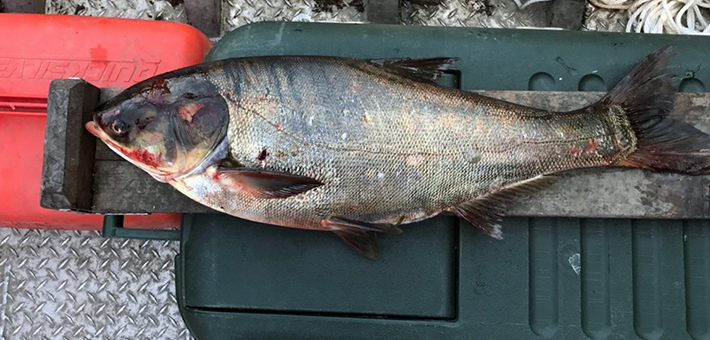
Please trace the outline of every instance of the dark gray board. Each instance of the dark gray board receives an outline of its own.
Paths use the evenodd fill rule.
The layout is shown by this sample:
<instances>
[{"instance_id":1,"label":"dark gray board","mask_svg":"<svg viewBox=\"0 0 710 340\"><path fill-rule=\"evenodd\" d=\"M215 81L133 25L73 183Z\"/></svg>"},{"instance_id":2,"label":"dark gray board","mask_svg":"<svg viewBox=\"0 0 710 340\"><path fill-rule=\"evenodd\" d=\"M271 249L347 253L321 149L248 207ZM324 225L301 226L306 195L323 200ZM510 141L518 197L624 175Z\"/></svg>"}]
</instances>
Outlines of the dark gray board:
<instances>
[{"instance_id":1,"label":"dark gray board","mask_svg":"<svg viewBox=\"0 0 710 340\"><path fill-rule=\"evenodd\" d=\"M563 179L547 190L538 194L510 211L510 216L620 217L631 218L709 218L710 193L707 176L692 176L619 168L572 170L564 174ZM192 201L166 184L158 182L141 170L122 159L100 142L96 144L95 161L91 160L93 155L86 153L74 160L90 167L93 161L94 174L93 182L82 176L84 182L76 185L92 188L91 204L74 206L43 200L43 206L48 208L77 210L82 212L124 214L163 212L200 213L213 211ZM45 150L53 150L46 154L45 169L52 164L56 165L61 154L56 148L75 138L93 138L84 130L83 121L75 118L83 113L75 111L82 107L74 104L84 92L78 89L94 87L77 80L57 80L50 91L48 119L51 123L45 142ZM580 108L600 98L604 93L597 92L523 91L477 91L485 95L525 105L561 111ZM710 132L710 93L680 93L677 97L677 108L674 115L706 132ZM42 197L57 197L52 188L45 186ZM107 98L117 90L102 89L103 97ZM59 170L66 171L60 175L69 177L77 170ZM84 113L85 121L91 116ZM67 92L67 86L75 90Z\"/></svg>"}]
</instances>

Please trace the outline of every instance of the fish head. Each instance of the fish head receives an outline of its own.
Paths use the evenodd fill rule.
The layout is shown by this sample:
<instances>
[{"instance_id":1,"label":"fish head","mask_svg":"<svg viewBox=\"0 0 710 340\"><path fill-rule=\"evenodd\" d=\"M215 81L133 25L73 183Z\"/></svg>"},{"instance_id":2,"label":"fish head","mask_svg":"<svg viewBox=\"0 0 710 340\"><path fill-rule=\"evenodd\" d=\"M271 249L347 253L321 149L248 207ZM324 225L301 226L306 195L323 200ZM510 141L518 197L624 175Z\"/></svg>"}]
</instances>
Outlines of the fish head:
<instances>
[{"instance_id":1,"label":"fish head","mask_svg":"<svg viewBox=\"0 0 710 340\"><path fill-rule=\"evenodd\" d=\"M167 182L193 173L209 156L226 136L229 118L228 107L217 88L204 74L185 74L173 77L158 77L136 84L99 107L95 112L92 120L85 125L88 131L104 142L109 148L159 181Z\"/></svg>"}]
</instances>

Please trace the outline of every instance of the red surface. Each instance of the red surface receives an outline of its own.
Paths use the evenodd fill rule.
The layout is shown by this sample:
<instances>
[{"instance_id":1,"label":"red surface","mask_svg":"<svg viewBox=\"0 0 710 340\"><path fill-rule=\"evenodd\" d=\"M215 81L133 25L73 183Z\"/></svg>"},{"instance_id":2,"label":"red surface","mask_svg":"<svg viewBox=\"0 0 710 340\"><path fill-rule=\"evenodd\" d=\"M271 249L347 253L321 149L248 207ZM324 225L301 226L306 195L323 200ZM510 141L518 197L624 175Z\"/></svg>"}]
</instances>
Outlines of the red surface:
<instances>
[{"instance_id":1,"label":"red surface","mask_svg":"<svg viewBox=\"0 0 710 340\"><path fill-rule=\"evenodd\" d=\"M57 229L99 229L103 218L97 215L88 215L44 209L39 206L43 145L46 118L46 101L49 84L53 79L75 77L82 78L100 87L126 87L154 75L201 62L213 44L204 35L190 26L177 23L123 19L31 14L0 14L0 32L4 32L0 49L0 226L6 226ZM157 228L179 226L179 214L155 214L147 216L126 217L126 227Z\"/></svg>"}]
</instances>

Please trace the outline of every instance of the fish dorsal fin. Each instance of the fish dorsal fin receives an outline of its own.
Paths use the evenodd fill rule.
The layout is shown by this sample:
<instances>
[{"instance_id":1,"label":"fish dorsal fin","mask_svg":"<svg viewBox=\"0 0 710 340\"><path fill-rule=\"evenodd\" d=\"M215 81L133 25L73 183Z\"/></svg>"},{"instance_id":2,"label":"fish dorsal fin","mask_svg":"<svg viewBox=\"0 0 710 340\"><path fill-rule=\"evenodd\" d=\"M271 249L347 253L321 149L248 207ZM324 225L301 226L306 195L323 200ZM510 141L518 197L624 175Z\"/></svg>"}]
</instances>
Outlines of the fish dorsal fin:
<instances>
[{"instance_id":1,"label":"fish dorsal fin","mask_svg":"<svg viewBox=\"0 0 710 340\"><path fill-rule=\"evenodd\" d=\"M452 64L458 60L457 58L433 58L419 59L397 58L385 58L381 59L371 59L367 61L371 64L377 66L391 73L417 81L435 84L442 73L450 68Z\"/></svg>"},{"instance_id":2,"label":"fish dorsal fin","mask_svg":"<svg viewBox=\"0 0 710 340\"><path fill-rule=\"evenodd\" d=\"M327 229L332 231L345 242L346 245L360 254L374 261L377 257L377 244L372 232L380 232L392 234L398 234L403 231L395 225L372 223L354 220L341 217L332 217L322 221L321 225Z\"/></svg>"},{"instance_id":3,"label":"fish dorsal fin","mask_svg":"<svg viewBox=\"0 0 710 340\"><path fill-rule=\"evenodd\" d=\"M509 208L524 198L547 188L556 182L560 178L555 175L542 175L527 180L512 184L496 191L458 205L450 208L448 210L472 225L477 227L490 236L497 239L502 239L502 233L500 223L508 208Z\"/></svg>"},{"instance_id":4,"label":"fish dorsal fin","mask_svg":"<svg viewBox=\"0 0 710 340\"><path fill-rule=\"evenodd\" d=\"M216 175L220 181L225 185L234 187L245 191L257 198L268 199L281 198L285 198L302 193L322 185L323 183L311 178L302 176L261 170L237 168L232 168L220 166L216 171Z\"/></svg>"}]
</instances>

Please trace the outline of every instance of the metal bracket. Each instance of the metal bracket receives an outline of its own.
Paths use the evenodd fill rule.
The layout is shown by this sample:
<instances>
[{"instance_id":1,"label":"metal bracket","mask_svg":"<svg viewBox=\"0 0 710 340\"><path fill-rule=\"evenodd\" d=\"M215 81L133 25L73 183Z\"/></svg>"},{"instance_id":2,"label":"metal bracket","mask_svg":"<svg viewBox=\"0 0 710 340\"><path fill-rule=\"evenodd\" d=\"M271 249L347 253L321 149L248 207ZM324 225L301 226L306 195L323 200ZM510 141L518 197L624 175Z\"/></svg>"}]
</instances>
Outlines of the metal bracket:
<instances>
[{"instance_id":1,"label":"metal bracket","mask_svg":"<svg viewBox=\"0 0 710 340\"><path fill-rule=\"evenodd\" d=\"M547 14L548 24L549 27L556 27L571 30L580 30L584 19L584 15L586 7L586 0L555 0L550 2L546 10Z\"/></svg>"},{"instance_id":2,"label":"metal bracket","mask_svg":"<svg viewBox=\"0 0 710 340\"><path fill-rule=\"evenodd\" d=\"M364 0L364 6L365 10L364 15L366 21L379 24L400 24L400 7L399 0Z\"/></svg>"},{"instance_id":3,"label":"metal bracket","mask_svg":"<svg viewBox=\"0 0 710 340\"><path fill-rule=\"evenodd\" d=\"M140 239L163 240L180 240L181 236L180 230L170 229L132 229L124 228L124 215L106 215L104 218L102 230L102 236L108 238L121 238Z\"/></svg>"},{"instance_id":4,"label":"metal bracket","mask_svg":"<svg viewBox=\"0 0 710 340\"><path fill-rule=\"evenodd\" d=\"M7 13L44 13L46 4L45 0L0 0L0 13L4 12Z\"/></svg>"},{"instance_id":5,"label":"metal bracket","mask_svg":"<svg viewBox=\"0 0 710 340\"><path fill-rule=\"evenodd\" d=\"M221 32L220 18L221 14L221 1L217 0L184 0L185 11L187 16L188 23L201 31L210 38L219 37Z\"/></svg>"}]
</instances>

